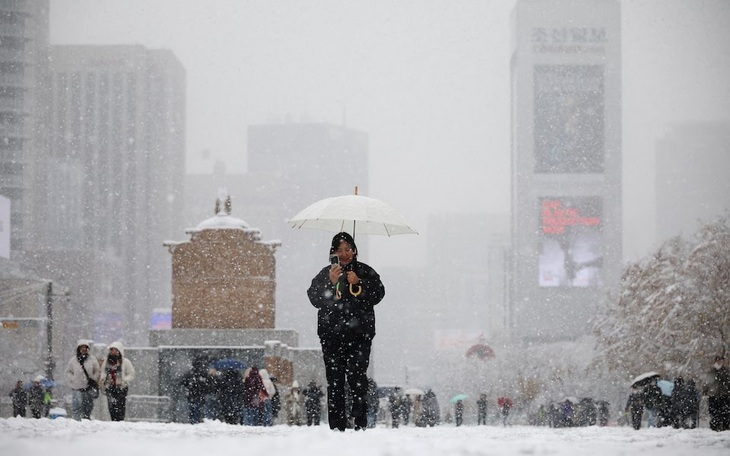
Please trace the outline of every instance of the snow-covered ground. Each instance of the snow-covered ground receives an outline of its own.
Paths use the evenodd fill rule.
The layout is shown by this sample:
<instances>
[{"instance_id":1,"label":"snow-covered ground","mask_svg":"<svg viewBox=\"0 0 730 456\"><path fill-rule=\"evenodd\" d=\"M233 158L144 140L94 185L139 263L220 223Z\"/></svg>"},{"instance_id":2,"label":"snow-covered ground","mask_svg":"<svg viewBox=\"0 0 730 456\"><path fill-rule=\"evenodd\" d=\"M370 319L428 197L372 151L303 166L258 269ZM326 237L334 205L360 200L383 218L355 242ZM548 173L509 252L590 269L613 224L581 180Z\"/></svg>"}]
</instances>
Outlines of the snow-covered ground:
<instances>
[{"instance_id":1,"label":"snow-covered ground","mask_svg":"<svg viewBox=\"0 0 730 456\"><path fill-rule=\"evenodd\" d=\"M690 430L677 430L670 428L634 430L628 427L588 427L555 429L544 427L512 426L507 428L492 426L463 426L458 428L448 425L432 428L402 427L398 429L378 428L364 432L348 431L343 433L330 431L326 426L312 427L290 427L282 425L266 428L228 425L216 421L195 425L172 423L160 423L87 421L9 418L0 420L0 455L15 456L72 456L102 454L122 454L132 456L212 456L229 454L270 456L289 455L339 456L344 455L385 456L418 455L460 455L464 456L487 455L574 455L578 456L637 455L665 456L714 455L730 455L730 432L717 433L705 428Z\"/></svg>"}]
</instances>

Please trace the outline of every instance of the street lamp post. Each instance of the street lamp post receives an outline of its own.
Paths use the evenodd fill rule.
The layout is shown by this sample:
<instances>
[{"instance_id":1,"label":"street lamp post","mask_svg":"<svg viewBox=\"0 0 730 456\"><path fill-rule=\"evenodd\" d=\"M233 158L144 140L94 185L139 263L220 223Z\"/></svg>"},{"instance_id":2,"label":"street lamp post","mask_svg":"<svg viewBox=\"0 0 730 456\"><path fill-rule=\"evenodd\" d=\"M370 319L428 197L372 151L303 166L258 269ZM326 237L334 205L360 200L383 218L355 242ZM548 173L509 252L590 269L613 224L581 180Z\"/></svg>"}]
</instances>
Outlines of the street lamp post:
<instances>
[{"instance_id":1,"label":"street lamp post","mask_svg":"<svg viewBox=\"0 0 730 456\"><path fill-rule=\"evenodd\" d=\"M47 285L46 296L46 327L47 349L45 367L45 376L49 381L53 381L53 374L55 366L55 362L53 358L53 286L53 282L49 281Z\"/></svg>"}]
</instances>

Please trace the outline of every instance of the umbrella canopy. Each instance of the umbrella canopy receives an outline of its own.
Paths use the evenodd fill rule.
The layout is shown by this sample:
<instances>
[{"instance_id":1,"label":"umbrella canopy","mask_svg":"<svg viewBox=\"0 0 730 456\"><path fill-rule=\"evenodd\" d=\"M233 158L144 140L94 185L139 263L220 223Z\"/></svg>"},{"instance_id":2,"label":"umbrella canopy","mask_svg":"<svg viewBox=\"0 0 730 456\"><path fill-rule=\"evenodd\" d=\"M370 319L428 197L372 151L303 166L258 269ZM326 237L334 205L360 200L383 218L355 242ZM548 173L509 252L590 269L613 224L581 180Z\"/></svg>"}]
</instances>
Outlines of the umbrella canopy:
<instances>
[{"instance_id":1,"label":"umbrella canopy","mask_svg":"<svg viewBox=\"0 0 730 456\"><path fill-rule=\"evenodd\" d=\"M422 389L416 388L409 388L404 391L405 396L406 395L417 396L421 395L420 396L424 395L424 391Z\"/></svg>"},{"instance_id":2,"label":"umbrella canopy","mask_svg":"<svg viewBox=\"0 0 730 456\"><path fill-rule=\"evenodd\" d=\"M671 396L672 393L675 385L673 381L665 380L659 380L658 379L657 384L661 390L663 395L666 396Z\"/></svg>"},{"instance_id":3,"label":"umbrella canopy","mask_svg":"<svg viewBox=\"0 0 730 456\"><path fill-rule=\"evenodd\" d=\"M28 382L23 385L24 389L28 389L32 388L33 384L33 381L38 381L40 384L44 389L51 388L56 386L55 382L46 378L42 376L37 376L30 382Z\"/></svg>"},{"instance_id":4,"label":"umbrella canopy","mask_svg":"<svg viewBox=\"0 0 730 456\"><path fill-rule=\"evenodd\" d=\"M641 374L634 378L631 383L631 388L637 388L642 387L652 382L653 379L660 377L659 373L652 371Z\"/></svg>"},{"instance_id":5,"label":"umbrella canopy","mask_svg":"<svg viewBox=\"0 0 730 456\"><path fill-rule=\"evenodd\" d=\"M450 402L454 403L468 399L468 395L464 394L458 394L456 395L450 399Z\"/></svg>"},{"instance_id":6,"label":"umbrella canopy","mask_svg":"<svg viewBox=\"0 0 730 456\"><path fill-rule=\"evenodd\" d=\"M350 233L354 238L356 233L391 236L401 234L418 234L416 230L410 227L403 217L393 208L380 200L355 194L329 198L313 203L287 221L292 228L307 228L338 233L343 231Z\"/></svg>"},{"instance_id":7,"label":"umbrella canopy","mask_svg":"<svg viewBox=\"0 0 730 456\"><path fill-rule=\"evenodd\" d=\"M499 407L503 407L506 405L511 408L513 406L513 402L509 397L501 396L497 399L497 402Z\"/></svg>"},{"instance_id":8,"label":"umbrella canopy","mask_svg":"<svg viewBox=\"0 0 730 456\"><path fill-rule=\"evenodd\" d=\"M214 361L211 365L214 369L219 370L242 370L246 369L246 365L241 361L237 359L225 358L226 359L221 359Z\"/></svg>"},{"instance_id":9,"label":"umbrella canopy","mask_svg":"<svg viewBox=\"0 0 730 456\"><path fill-rule=\"evenodd\" d=\"M485 360L489 358L494 358L495 356L494 351L487 345L483 343L479 343L472 346L467 350L466 355L468 357L475 356L481 360Z\"/></svg>"}]
</instances>

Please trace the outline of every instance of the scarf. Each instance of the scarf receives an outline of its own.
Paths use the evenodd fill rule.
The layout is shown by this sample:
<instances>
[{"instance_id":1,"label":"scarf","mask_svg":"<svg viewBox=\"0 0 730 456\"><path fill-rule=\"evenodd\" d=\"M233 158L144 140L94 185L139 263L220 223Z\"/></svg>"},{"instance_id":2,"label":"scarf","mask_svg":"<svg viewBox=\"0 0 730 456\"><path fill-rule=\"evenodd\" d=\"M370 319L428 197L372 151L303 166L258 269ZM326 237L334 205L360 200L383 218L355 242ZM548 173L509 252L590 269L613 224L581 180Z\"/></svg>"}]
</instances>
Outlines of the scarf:
<instances>
[{"instance_id":1,"label":"scarf","mask_svg":"<svg viewBox=\"0 0 730 456\"><path fill-rule=\"evenodd\" d=\"M121 363L112 362L107 366L107 370L110 380L110 386L117 386L117 377L121 372Z\"/></svg>"}]
</instances>

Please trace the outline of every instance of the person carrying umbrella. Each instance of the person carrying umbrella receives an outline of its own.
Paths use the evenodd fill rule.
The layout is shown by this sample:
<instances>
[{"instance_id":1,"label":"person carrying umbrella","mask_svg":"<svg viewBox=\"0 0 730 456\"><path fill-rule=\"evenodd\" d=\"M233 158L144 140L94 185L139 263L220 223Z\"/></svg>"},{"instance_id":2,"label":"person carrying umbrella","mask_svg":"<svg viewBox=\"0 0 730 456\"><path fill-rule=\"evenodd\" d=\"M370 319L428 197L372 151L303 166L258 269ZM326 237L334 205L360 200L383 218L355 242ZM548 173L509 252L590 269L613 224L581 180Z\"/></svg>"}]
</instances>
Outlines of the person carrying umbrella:
<instances>
[{"instance_id":1,"label":"person carrying umbrella","mask_svg":"<svg viewBox=\"0 0 730 456\"><path fill-rule=\"evenodd\" d=\"M367 429L367 400L368 380L367 375L372 341L375 335L375 315L374 308L385 296L385 288L377 272L370 266L357 260L358 251L352 236L344 231L333 236L329 254L337 256L337 262L322 269L313 279L307 293L311 304L318 309L318 334L322 348L326 374L329 424L331 429L345 431L349 415L345 405L345 381L349 385L352 396L352 415L356 431Z\"/></svg>"},{"instance_id":2,"label":"person carrying umbrella","mask_svg":"<svg viewBox=\"0 0 730 456\"><path fill-rule=\"evenodd\" d=\"M498 397L498 405L502 417L503 425L506 427L511 408L513 407L513 403L511 399L505 396Z\"/></svg>"}]
</instances>

